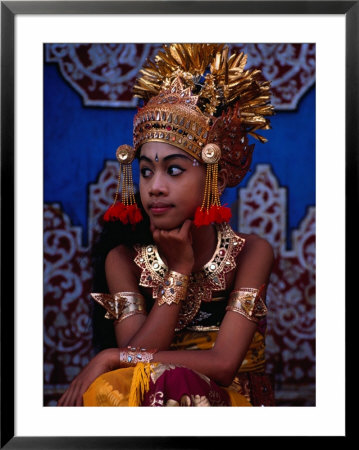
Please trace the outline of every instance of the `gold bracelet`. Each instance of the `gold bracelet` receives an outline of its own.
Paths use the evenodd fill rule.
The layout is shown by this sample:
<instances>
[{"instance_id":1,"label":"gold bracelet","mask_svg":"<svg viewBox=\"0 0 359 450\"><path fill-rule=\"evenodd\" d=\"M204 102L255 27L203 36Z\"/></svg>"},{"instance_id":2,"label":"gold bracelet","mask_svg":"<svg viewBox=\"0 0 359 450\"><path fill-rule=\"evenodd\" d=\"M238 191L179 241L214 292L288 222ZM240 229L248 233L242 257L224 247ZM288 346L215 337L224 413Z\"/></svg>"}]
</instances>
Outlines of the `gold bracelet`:
<instances>
[{"instance_id":1,"label":"gold bracelet","mask_svg":"<svg viewBox=\"0 0 359 450\"><path fill-rule=\"evenodd\" d=\"M267 313L267 309L265 303L261 297L261 293L265 286L263 285L261 289L247 288L242 288L238 290L232 291L232 292L229 298L228 305L226 308L226 311L232 311L240 314L252 321L258 323L261 319L265 317Z\"/></svg>"},{"instance_id":2,"label":"gold bracelet","mask_svg":"<svg viewBox=\"0 0 359 450\"><path fill-rule=\"evenodd\" d=\"M135 365L140 362L144 363L148 363L152 361L154 357L154 354L159 350L155 349L147 350L145 348L128 346L127 348L120 349L120 359L121 367L131 367Z\"/></svg>"},{"instance_id":3,"label":"gold bracelet","mask_svg":"<svg viewBox=\"0 0 359 450\"><path fill-rule=\"evenodd\" d=\"M110 319L114 319L118 323L126 318L136 314L146 314L145 299L140 293L132 292L119 292L112 295L111 294L95 293L91 293L92 298L107 310L106 311L105 318Z\"/></svg>"},{"instance_id":4,"label":"gold bracelet","mask_svg":"<svg viewBox=\"0 0 359 450\"><path fill-rule=\"evenodd\" d=\"M160 295L158 301L158 305L160 306L166 303L166 304L170 305L173 303L177 304L181 301L184 301L186 298L189 280L189 276L181 274L177 272L173 271L169 271L164 280L164 285L160 287Z\"/></svg>"}]
</instances>

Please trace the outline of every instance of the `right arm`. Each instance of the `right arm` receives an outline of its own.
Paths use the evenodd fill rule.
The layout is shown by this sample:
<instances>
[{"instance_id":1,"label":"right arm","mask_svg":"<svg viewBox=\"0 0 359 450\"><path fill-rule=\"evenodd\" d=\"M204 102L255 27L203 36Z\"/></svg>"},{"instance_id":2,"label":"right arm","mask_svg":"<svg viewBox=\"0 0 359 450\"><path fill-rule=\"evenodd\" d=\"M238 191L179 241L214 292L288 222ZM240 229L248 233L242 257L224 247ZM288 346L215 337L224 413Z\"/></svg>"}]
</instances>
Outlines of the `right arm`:
<instances>
[{"instance_id":1,"label":"right arm","mask_svg":"<svg viewBox=\"0 0 359 450\"><path fill-rule=\"evenodd\" d=\"M159 306L155 298L153 306L147 317L142 314L136 314L127 318L120 322L115 323L115 331L117 343L120 348L129 345L136 347L155 348L161 350L168 349L172 341L180 309L180 304L163 305ZM185 275L189 275L193 266L193 253L190 234L191 221L186 221L183 226L179 229L169 231L153 230L154 240L164 251L167 262L170 269ZM106 259L105 267L108 286L111 294L122 292L139 292L138 281L138 270L133 260L133 255L125 246L119 246L110 251ZM170 248L170 252L165 251Z\"/></svg>"},{"instance_id":2,"label":"right arm","mask_svg":"<svg viewBox=\"0 0 359 450\"><path fill-rule=\"evenodd\" d=\"M108 254L105 261L105 270L108 287L111 294L122 292L139 292L138 277L135 264L133 260L133 256L131 251L123 245L113 248ZM116 340L118 347L124 347L129 345L130 340L142 326L146 319L146 315L142 314L135 314L119 322L114 321L114 325Z\"/></svg>"}]
</instances>

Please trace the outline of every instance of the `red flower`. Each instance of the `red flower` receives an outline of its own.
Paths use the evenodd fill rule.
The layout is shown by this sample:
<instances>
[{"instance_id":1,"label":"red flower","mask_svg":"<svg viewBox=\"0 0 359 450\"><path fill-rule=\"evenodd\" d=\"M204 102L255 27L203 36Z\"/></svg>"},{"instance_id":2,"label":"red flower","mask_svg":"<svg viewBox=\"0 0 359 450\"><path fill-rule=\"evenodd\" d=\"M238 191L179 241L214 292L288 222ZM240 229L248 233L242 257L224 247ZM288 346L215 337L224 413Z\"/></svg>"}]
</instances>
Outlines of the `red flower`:
<instances>
[{"instance_id":1,"label":"red flower","mask_svg":"<svg viewBox=\"0 0 359 450\"><path fill-rule=\"evenodd\" d=\"M127 206L120 202L119 202L114 205L111 205L104 215L104 220L108 222L111 221L115 221L120 220L124 224L135 224L139 222L143 219L141 212L137 205L129 205Z\"/></svg>"},{"instance_id":2,"label":"red flower","mask_svg":"<svg viewBox=\"0 0 359 450\"><path fill-rule=\"evenodd\" d=\"M199 206L196 210L194 220L194 225L198 227L208 225L212 222L209 212L206 210L202 210Z\"/></svg>"},{"instance_id":3,"label":"red flower","mask_svg":"<svg viewBox=\"0 0 359 450\"><path fill-rule=\"evenodd\" d=\"M143 220L142 214L141 211L136 204L132 205L129 205L127 208L128 219L130 223L134 225L135 224Z\"/></svg>"},{"instance_id":4,"label":"red flower","mask_svg":"<svg viewBox=\"0 0 359 450\"><path fill-rule=\"evenodd\" d=\"M228 223L232 216L232 214L230 208L223 206L215 206L210 209L214 208L213 215L214 218L214 222L219 223L227 222Z\"/></svg>"},{"instance_id":5,"label":"red flower","mask_svg":"<svg viewBox=\"0 0 359 450\"><path fill-rule=\"evenodd\" d=\"M198 227L208 225L212 223L218 223L229 222L232 216L230 208L223 206L212 205L207 212L207 210L203 210L199 207L197 208L194 219L194 224Z\"/></svg>"}]
</instances>

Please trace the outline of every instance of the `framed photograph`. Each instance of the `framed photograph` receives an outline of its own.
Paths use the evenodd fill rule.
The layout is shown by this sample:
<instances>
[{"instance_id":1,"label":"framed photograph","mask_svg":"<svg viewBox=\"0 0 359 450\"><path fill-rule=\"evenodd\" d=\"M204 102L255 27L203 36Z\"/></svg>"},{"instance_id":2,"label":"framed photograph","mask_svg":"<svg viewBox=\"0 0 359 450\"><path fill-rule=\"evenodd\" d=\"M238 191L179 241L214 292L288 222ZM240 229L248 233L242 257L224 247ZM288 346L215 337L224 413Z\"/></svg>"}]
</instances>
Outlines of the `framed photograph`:
<instances>
[{"instance_id":1,"label":"framed photograph","mask_svg":"<svg viewBox=\"0 0 359 450\"><path fill-rule=\"evenodd\" d=\"M26 2L1 1L2 114L1 119L1 190L1 448L166 448L199 447L227 437L326 436L346 437L345 326L345 300L353 285L345 271L356 236L354 221L348 219L357 199L358 185L358 48L359 2L331 1L308 2L276 1L199 1ZM68 380L84 362L87 356L80 343L89 326L74 307L80 337L78 344L60 327L52 326L52 322L64 320L55 306L46 300L46 291L56 298L56 289L46 271L48 262L56 262L57 254L46 239L47 221L61 220L75 241L81 243L76 251L79 272L88 270L83 242L90 242L97 213L92 214L87 203L81 204L81 193L70 189L57 197L52 193L76 184L88 186L86 193L94 204L103 200L96 190L97 181L106 178L112 169L109 165L85 179L81 171L86 164L98 164L94 157L69 167L82 143L78 136L65 148L73 136L70 122L75 120L90 137L83 137L83 150L97 144L90 131L99 116L81 118L69 112L66 123L67 91L78 97L74 100L94 110L102 108L115 118L101 125L106 132L115 125L119 104L129 118L136 106L123 87L110 88L95 81L96 73L80 73L74 59L64 57L75 47L84 46L82 57L88 61L101 58L98 48L112 50L123 44L125 51L112 54L119 58L139 48L142 56L164 42L218 42L263 49L253 54L273 75L278 68L270 53L278 51L278 44L288 43L292 57L298 49L297 64L280 78L289 82L283 87L272 84L282 105L288 117L285 146L278 155L285 155L278 167L294 164L286 189L278 185L278 195L287 195L291 203L302 200L292 193L311 189L313 208L308 208L297 221L301 227L291 224L289 214L280 218L288 233L280 238L288 262L296 258L316 263L313 285L303 274L300 283L305 283L312 306L308 315L303 304L294 311L301 323L295 339L283 336L284 347L272 342L270 364L286 367L288 380L307 376L307 401L292 392L284 377L276 380L282 396L276 407L252 408L202 408L199 413L194 410L152 408L59 408L54 406ZM69 351L63 351L61 363L56 363L57 355L49 357L54 342L67 343ZM272 180L276 180L265 160L265 150L255 162ZM306 253L296 253L290 243L296 239L307 239ZM227 194L229 203L246 198L246 189ZM289 329L292 318L280 310L281 302L275 312ZM71 208L80 210L66 217L64 203L68 197L73 201ZM299 143L306 132L313 146L301 149ZM300 78L297 100L292 100L294 77ZM308 107L299 114L299 99L305 96ZM75 287L70 286L69 305L77 295ZM292 154L301 155L302 167L296 164ZM287 300L297 302L294 289ZM244 227L239 212L236 224ZM302 130L306 123L312 123L312 129ZM83 359L74 358L77 347ZM247 183L259 177L255 171ZM292 277L288 265L284 276ZM113 146L110 137L103 144ZM88 282L85 274L80 283ZM308 237L310 226L314 236ZM277 148L282 145L278 136Z\"/></svg>"}]
</instances>

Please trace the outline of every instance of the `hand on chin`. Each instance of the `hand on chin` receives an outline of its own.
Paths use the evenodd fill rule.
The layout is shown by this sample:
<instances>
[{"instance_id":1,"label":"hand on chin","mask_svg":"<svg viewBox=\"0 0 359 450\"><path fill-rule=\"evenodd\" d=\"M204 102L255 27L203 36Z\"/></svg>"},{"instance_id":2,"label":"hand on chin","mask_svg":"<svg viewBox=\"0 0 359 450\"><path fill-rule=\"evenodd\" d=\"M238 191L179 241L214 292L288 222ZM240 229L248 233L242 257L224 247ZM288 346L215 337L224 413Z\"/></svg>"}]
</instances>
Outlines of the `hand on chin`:
<instances>
[{"instance_id":1,"label":"hand on chin","mask_svg":"<svg viewBox=\"0 0 359 450\"><path fill-rule=\"evenodd\" d=\"M171 221L167 220L169 219L156 217L151 219L151 224L150 226L152 234L155 229L159 230L170 231L175 230L181 228L184 222L185 221L177 222Z\"/></svg>"}]
</instances>

